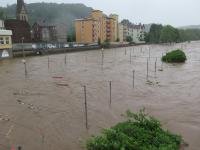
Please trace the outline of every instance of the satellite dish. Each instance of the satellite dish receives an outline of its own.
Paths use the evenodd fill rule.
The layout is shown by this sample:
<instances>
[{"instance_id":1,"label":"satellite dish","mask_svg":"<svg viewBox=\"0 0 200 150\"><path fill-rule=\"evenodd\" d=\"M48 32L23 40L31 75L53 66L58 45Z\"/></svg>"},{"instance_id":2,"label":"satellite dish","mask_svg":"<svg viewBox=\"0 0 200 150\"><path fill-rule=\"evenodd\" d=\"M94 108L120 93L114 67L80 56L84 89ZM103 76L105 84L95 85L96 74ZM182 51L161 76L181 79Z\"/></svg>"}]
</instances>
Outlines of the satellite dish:
<instances>
[{"instance_id":1,"label":"satellite dish","mask_svg":"<svg viewBox=\"0 0 200 150\"><path fill-rule=\"evenodd\" d=\"M2 58L6 58L9 57L9 54L7 50L3 50L2 54Z\"/></svg>"}]
</instances>

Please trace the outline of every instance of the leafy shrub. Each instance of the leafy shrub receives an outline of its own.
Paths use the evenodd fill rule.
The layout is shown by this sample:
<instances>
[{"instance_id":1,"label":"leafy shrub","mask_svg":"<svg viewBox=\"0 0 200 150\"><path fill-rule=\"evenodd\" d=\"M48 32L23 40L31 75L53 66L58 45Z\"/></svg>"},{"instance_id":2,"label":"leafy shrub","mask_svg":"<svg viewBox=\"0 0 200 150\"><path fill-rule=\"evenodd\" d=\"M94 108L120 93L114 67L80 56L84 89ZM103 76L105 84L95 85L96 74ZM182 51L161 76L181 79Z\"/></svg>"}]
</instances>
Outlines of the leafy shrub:
<instances>
[{"instance_id":1,"label":"leafy shrub","mask_svg":"<svg viewBox=\"0 0 200 150\"><path fill-rule=\"evenodd\" d=\"M110 40L106 39L102 44L102 47L105 48L110 48Z\"/></svg>"},{"instance_id":2,"label":"leafy shrub","mask_svg":"<svg viewBox=\"0 0 200 150\"><path fill-rule=\"evenodd\" d=\"M180 145L182 141L182 140L181 136L176 135L169 132L161 128L161 125L159 121L152 117L144 113L144 110L142 110L137 114L135 114L129 111L128 110L126 115L128 118L128 120L124 122L120 123L109 129L105 129L102 134L102 135L94 137L88 140L86 146L87 146L87 150L179 150Z\"/></svg>"},{"instance_id":3,"label":"leafy shrub","mask_svg":"<svg viewBox=\"0 0 200 150\"><path fill-rule=\"evenodd\" d=\"M180 63L185 62L187 58L186 57L185 53L181 50L177 49L177 50L172 51L168 53L164 56L162 57L162 61L176 63Z\"/></svg>"}]
</instances>

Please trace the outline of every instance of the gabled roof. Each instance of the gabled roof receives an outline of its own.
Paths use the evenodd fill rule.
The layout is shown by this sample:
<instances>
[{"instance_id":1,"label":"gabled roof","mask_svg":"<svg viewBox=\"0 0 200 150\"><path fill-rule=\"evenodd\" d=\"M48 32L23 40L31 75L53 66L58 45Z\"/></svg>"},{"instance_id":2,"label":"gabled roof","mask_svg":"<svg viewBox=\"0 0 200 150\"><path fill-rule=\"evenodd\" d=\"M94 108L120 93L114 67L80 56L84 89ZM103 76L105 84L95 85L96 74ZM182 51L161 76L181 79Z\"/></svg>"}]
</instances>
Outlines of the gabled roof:
<instances>
[{"instance_id":1,"label":"gabled roof","mask_svg":"<svg viewBox=\"0 0 200 150\"><path fill-rule=\"evenodd\" d=\"M57 25L49 23L45 20L41 20L43 21L38 21L35 23L42 27L55 27Z\"/></svg>"},{"instance_id":2,"label":"gabled roof","mask_svg":"<svg viewBox=\"0 0 200 150\"><path fill-rule=\"evenodd\" d=\"M21 13L21 12L23 5L25 10L27 13L27 10L25 6L24 0L17 0L17 10L16 8L17 14Z\"/></svg>"}]
</instances>

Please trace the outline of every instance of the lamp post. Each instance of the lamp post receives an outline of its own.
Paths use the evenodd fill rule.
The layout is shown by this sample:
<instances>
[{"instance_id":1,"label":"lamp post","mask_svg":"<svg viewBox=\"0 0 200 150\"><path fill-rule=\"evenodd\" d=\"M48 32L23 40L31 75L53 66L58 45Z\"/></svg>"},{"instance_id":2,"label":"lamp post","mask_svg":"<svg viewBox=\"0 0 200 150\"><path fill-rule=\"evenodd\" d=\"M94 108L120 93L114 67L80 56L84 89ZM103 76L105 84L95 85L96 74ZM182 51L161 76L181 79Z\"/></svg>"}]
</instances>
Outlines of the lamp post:
<instances>
[{"instance_id":1,"label":"lamp post","mask_svg":"<svg viewBox=\"0 0 200 150\"><path fill-rule=\"evenodd\" d=\"M24 48L24 44L23 46L24 42L24 37L21 38L22 44L22 49L23 55L23 59L25 59Z\"/></svg>"},{"instance_id":2,"label":"lamp post","mask_svg":"<svg viewBox=\"0 0 200 150\"><path fill-rule=\"evenodd\" d=\"M27 69L25 56L24 47L24 37L22 37L21 41L22 39L22 47L23 57L22 62L24 63L25 75L26 77L27 75Z\"/></svg>"}]
</instances>

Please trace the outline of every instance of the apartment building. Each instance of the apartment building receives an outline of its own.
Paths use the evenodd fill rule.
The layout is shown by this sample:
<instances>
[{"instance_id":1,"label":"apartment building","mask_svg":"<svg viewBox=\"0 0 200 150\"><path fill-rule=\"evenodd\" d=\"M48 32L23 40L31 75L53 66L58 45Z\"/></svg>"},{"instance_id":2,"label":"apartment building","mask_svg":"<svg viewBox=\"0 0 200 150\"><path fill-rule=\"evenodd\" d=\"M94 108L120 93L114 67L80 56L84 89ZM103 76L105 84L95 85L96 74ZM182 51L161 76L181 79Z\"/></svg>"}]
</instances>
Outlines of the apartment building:
<instances>
[{"instance_id":1,"label":"apartment building","mask_svg":"<svg viewBox=\"0 0 200 150\"><path fill-rule=\"evenodd\" d=\"M98 42L98 39L100 36L99 22L96 20L92 18L87 18L85 19L78 19L75 21L76 37L76 42L79 43L93 43Z\"/></svg>"},{"instance_id":2,"label":"apartment building","mask_svg":"<svg viewBox=\"0 0 200 150\"><path fill-rule=\"evenodd\" d=\"M100 42L105 42L103 41L108 40L112 42L116 41L118 32L117 25L118 27L118 16L116 15L106 16L102 11L98 10L93 10L88 18L76 19L75 22L76 38L76 42L79 43L94 43L99 41L100 39Z\"/></svg>"},{"instance_id":3,"label":"apartment building","mask_svg":"<svg viewBox=\"0 0 200 150\"><path fill-rule=\"evenodd\" d=\"M141 24L120 24L122 23L119 24L120 28L119 26L120 37L120 41L125 41L127 40L125 39L129 36L132 37L134 43L144 43L144 36L145 30L145 26ZM122 39L123 36L123 40Z\"/></svg>"}]
</instances>

